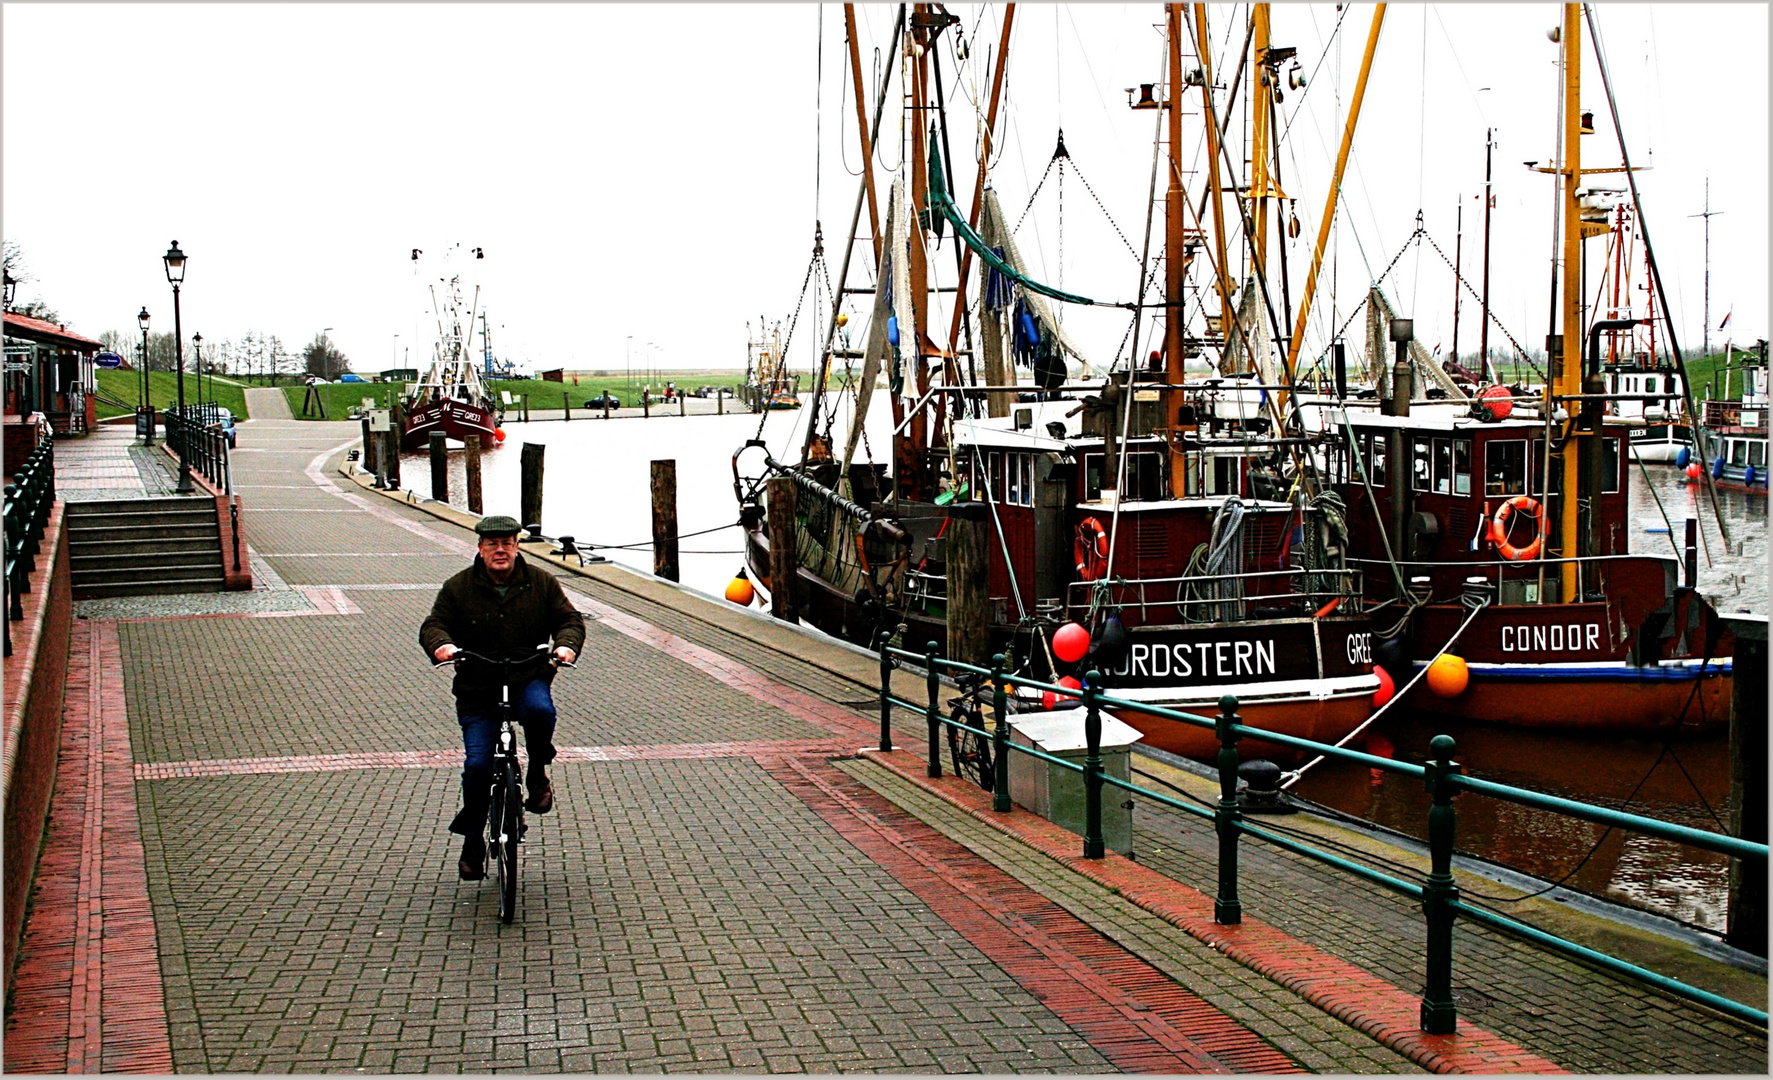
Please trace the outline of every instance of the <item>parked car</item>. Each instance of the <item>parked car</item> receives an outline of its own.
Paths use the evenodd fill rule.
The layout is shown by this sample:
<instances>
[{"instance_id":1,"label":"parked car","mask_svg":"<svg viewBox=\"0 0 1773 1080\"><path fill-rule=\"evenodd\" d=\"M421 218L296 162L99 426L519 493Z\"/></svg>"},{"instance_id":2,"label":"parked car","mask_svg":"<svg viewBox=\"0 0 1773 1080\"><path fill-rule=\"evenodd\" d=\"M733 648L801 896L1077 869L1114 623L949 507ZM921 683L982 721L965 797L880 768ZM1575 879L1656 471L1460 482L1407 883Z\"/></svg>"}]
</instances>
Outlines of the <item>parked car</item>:
<instances>
[{"instance_id":1,"label":"parked car","mask_svg":"<svg viewBox=\"0 0 1773 1080\"><path fill-rule=\"evenodd\" d=\"M235 422L230 410L224 407L218 407L217 410L219 427L231 449L236 446L237 432Z\"/></svg>"},{"instance_id":2,"label":"parked car","mask_svg":"<svg viewBox=\"0 0 1773 1080\"><path fill-rule=\"evenodd\" d=\"M338 382L343 383L363 383L367 381L355 373L346 372L339 377Z\"/></svg>"},{"instance_id":3,"label":"parked car","mask_svg":"<svg viewBox=\"0 0 1773 1080\"><path fill-rule=\"evenodd\" d=\"M622 407L620 399L615 395L606 391L602 395L586 400L585 409L601 409L606 406L611 409L618 409Z\"/></svg>"}]
</instances>

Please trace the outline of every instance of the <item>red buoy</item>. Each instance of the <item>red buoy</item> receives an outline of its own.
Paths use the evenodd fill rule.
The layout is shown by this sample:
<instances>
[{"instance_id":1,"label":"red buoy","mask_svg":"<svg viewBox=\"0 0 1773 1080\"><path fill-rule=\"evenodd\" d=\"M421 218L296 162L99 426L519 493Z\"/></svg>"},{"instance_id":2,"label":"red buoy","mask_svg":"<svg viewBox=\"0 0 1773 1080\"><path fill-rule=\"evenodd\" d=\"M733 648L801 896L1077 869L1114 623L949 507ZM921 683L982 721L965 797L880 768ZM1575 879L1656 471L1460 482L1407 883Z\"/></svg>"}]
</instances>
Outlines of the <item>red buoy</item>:
<instances>
[{"instance_id":1,"label":"red buoy","mask_svg":"<svg viewBox=\"0 0 1773 1080\"><path fill-rule=\"evenodd\" d=\"M1067 622L1055 631L1052 641L1053 650L1058 659L1066 663L1074 663L1083 658L1088 651L1090 640L1089 632L1080 624L1075 622Z\"/></svg>"},{"instance_id":2,"label":"red buoy","mask_svg":"<svg viewBox=\"0 0 1773 1080\"><path fill-rule=\"evenodd\" d=\"M1374 666L1374 673L1379 681L1379 686L1374 692L1372 701L1375 708L1381 707L1391 700L1395 693L1395 684L1389 672L1384 667Z\"/></svg>"}]
</instances>

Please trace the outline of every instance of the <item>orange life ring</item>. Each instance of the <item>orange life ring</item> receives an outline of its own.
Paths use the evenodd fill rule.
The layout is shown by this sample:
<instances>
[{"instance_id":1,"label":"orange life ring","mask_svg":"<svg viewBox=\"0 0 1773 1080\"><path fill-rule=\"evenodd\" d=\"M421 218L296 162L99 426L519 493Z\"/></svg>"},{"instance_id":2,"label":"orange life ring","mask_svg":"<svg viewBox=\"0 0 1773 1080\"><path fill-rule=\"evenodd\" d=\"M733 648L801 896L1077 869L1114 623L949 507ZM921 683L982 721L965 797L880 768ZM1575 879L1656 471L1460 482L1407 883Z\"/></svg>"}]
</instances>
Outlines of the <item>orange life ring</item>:
<instances>
[{"instance_id":1,"label":"orange life ring","mask_svg":"<svg viewBox=\"0 0 1773 1080\"><path fill-rule=\"evenodd\" d=\"M1540 554L1547 529L1546 513L1541 503L1525 494L1504 501L1498 508L1492 520L1492 539L1503 558L1511 561L1528 560L1535 558ZM1523 547L1518 547L1508 539L1508 525L1513 514L1518 512L1532 515L1535 525L1533 540Z\"/></svg>"},{"instance_id":2,"label":"orange life ring","mask_svg":"<svg viewBox=\"0 0 1773 1080\"><path fill-rule=\"evenodd\" d=\"M1093 516L1086 516L1078 523L1074 545L1074 554L1077 572L1082 580L1089 581L1097 580L1106 572L1108 556L1108 538L1100 521Z\"/></svg>"}]
</instances>

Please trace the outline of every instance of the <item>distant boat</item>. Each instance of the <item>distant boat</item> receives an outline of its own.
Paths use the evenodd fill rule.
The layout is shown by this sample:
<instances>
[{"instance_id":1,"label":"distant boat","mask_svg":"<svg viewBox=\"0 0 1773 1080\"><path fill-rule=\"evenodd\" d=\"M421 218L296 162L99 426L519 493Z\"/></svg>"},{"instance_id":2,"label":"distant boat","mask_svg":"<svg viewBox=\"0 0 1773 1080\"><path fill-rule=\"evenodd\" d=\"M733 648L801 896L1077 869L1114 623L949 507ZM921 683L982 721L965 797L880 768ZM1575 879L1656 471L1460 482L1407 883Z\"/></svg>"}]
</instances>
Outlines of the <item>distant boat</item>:
<instances>
[{"instance_id":1,"label":"distant boat","mask_svg":"<svg viewBox=\"0 0 1773 1080\"><path fill-rule=\"evenodd\" d=\"M1706 441L1712 457L1700 466L1709 470L1717 487L1765 495L1768 491L1768 409L1766 344L1763 340L1741 365L1724 368L1726 380L1732 370L1741 372L1742 396L1739 400L1708 400L1704 402L1703 425L1709 437ZM1684 482L1695 483L1697 478L1687 478Z\"/></svg>"},{"instance_id":2,"label":"distant boat","mask_svg":"<svg viewBox=\"0 0 1773 1080\"><path fill-rule=\"evenodd\" d=\"M469 351L462 316L461 278L458 274L447 281L447 294L440 303L435 285L430 291L438 328L432 359L422 378L408 387L402 398L405 419L401 442L402 450L412 451L425 448L432 432L441 430L446 436L465 445L469 439L478 439L482 448L493 448L498 442L498 408L481 379L480 372ZM471 327L474 317L471 309L466 324Z\"/></svg>"}]
</instances>

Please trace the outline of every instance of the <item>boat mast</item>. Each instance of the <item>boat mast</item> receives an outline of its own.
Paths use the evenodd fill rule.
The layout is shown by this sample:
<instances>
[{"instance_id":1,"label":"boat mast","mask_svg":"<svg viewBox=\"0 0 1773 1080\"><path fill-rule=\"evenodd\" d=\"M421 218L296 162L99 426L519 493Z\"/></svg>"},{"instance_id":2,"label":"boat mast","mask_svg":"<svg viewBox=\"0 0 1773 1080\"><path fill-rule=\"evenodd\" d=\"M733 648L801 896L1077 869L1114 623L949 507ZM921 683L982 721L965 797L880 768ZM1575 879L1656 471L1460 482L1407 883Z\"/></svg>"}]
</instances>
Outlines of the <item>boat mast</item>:
<instances>
[{"instance_id":1,"label":"boat mast","mask_svg":"<svg viewBox=\"0 0 1773 1080\"><path fill-rule=\"evenodd\" d=\"M1287 347L1285 373L1287 384L1292 385L1298 356L1327 242L1334 220L1340 186L1350 153L1387 5L1382 3L1376 5L1360 70L1345 127L1312 258L1304 281L1301 303ZM1276 395L1279 404L1284 407L1287 391L1282 389Z\"/></svg>"},{"instance_id":2,"label":"boat mast","mask_svg":"<svg viewBox=\"0 0 1773 1080\"><path fill-rule=\"evenodd\" d=\"M1194 6L1197 55L1200 61L1201 87L1206 123L1208 170L1208 188L1214 226L1215 262L1221 311L1220 331L1222 359L1227 355L1235 318L1230 298L1232 290L1228 269L1221 182L1219 168L1219 132L1212 120L1214 113L1212 103L1213 75L1205 5L1197 2ZM1179 143L1180 121L1173 116L1171 124L1172 150L1173 156ZM1179 8L1172 4L1172 10L1179 20Z\"/></svg>"},{"instance_id":3,"label":"boat mast","mask_svg":"<svg viewBox=\"0 0 1773 1080\"><path fill-rule=\"evenodd\" d=\"M911 358L915 380L915 397L920 401L929 393L930 377L924 347L928 314L928 258L923 212L928 205L927 151L924 118L926 110L926 60L930 36L924 25L930 18L930 4L915 4L905 54L909 62L911 149L910 163L912 204L909 212L916 215L916 224L911 226L908 263L913 327L901 329L901 353ZM928 496L926 453L929 443L926 407L920 405L910 418L903 435L895 438L895 489L900 498L923 502Z\"/></svg>"},{"instance_id":4,"label":"boat mast","mask_svg":"<svg viewBox=\"0 0 1773 1080\"><path fill-rule=\"evenodd\" d=\"M1459 194L1456 210L1456 243L1454 263L1454 298L1451 349L1450 361L1455 365L1459 363L1458 344L1460 297L1462 281L1461 273L1462 261L1462 233L1463 195ZM1483 367L1480 362L1480 377Z\"/></svg>"},{"instance_id":5,"label":"boat mast","mask_svg":"<svg viewBox=\"0 0 1773 1080\"><path fill-rule=\"evenodd\" d=\"M1165 198L1165 331L1166 383L1178 388L1185 380L1185 320L1183 304L1187 259L1184 214L1187 195L1183 181L1181 155L1181 94L1183 83L1181 64L1182 5L1169 3L1166 7L1167 56L1168 68L1164 107L1168 108L1168 181ZM1172 495L1181 499L1186 493L1186 454L1172 441L1169 475ZM1182 402L1180 391L1171 390L1166 414L1173 423ZM1216 192L1213 206L1219 210ZM1223 267L1223 254L1217 266ZM1211 174L1216 179L1216 167Z\"/></svg>"},{"instance_id":6,"label":"boat mast","mask_svg":"<svg viewBox=\"0 0 1773 1080\"><path fill-rule=\"evenodd\" d=\"M1254 227L1251 235L1252 257L1256 267L1254 273L1260 278L1266 271L1267 218L1270 199L1269 182L1269 107L1275 87L1269 83L1275 73L1267 62L1270 43L1270 5L1266 3L1252 4L1253 44L1256 62L1255 83L1249 102L1252 116L1252 134L1249 156L1250 201Z\"/></svg>"},{"instance_id":7,"label":"boat mast","mask_svg":"<svg viewBox=\"0 0 1773 1080\"><path fill-rule=\"evenodd\" d=\"M1495 145L1492 128L1486 130L1486 168L1484 192L1484 236L1480 333L1480 375L1491 378L1492 370L1488 354L1489 290L1491 216L1494 200L1492 189L1492 158ZM1500 382L1500 374L1498 370L1494 374L1494 381Z\"/></svg>"},{"instance_id":8,"label":"boat mast","mask_svg":"<svg viewBox=\"0 0 1773 1080\"><path fill-rule=\"evenodd\" d=\"M1582 237L1576 191L1581 184L1580 115L1581 29L1579 4L1564 4L1561 36L1563 49L1563 159L1560 163L1563 270L1561 281L1561 336L1550 359L1552 379L1549 393L1566 402L1574 426L1576 411L1594 403L1580 403L1583 386L1583 354L1580 318ZM1563 481L1560 494L1560 556L1570 561L1584 552L1579 531L1579 506L1584 496L1579 453L1586 434L1565 440L1561 455ZM1577 563L1565 560L1561 565L1561 602L1568 603L1579 601ZM1591 437L1599 439L1598 424ZM1546 414L1552 415L1548 400Z\"/></svg>"},{"instance_id":9,"label":"boat mast","mask_svg":"<svg viewBox=\"0 0 1773 1080\"><path fill-rule=\"evenodd\" d=\"M1702 357L1709 356L1709 221L1709 217L1722 215L1722 211L1714 212L1709 210L1709 175L1704 181L1704 209L1703 213L1687 216L1704 218L1704 293L1702 319Z\"/></svg>"}]
</instances>

